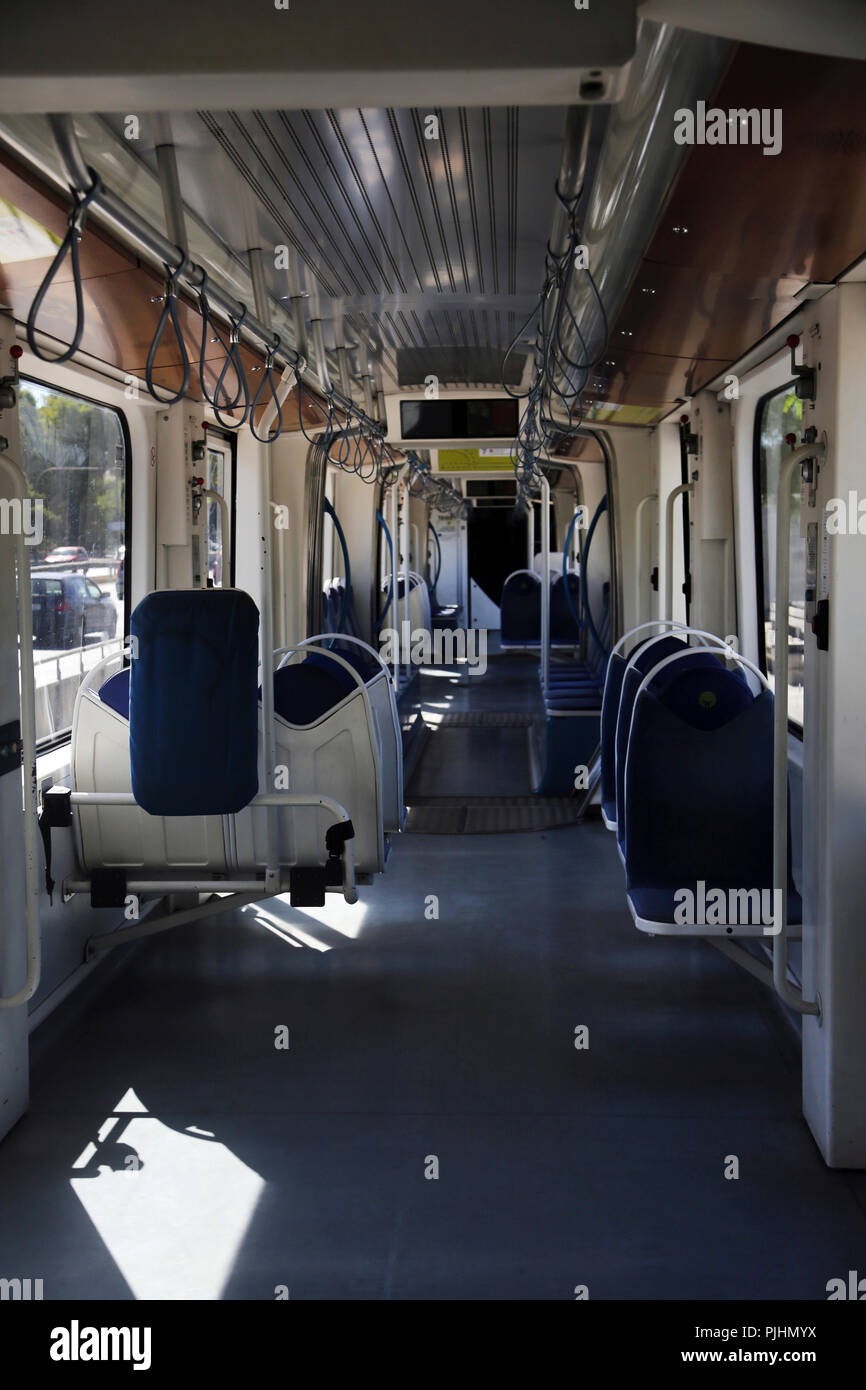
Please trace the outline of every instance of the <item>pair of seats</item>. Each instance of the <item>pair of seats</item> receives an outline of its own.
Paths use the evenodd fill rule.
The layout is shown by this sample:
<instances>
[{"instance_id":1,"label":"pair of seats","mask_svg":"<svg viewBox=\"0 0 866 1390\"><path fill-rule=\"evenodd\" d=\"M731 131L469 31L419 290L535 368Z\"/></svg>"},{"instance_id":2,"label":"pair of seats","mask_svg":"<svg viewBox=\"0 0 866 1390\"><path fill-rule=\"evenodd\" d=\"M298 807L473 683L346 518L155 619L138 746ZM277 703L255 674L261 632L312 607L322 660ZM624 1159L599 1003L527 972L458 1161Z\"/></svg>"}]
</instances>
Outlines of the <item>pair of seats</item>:
<instances>
[{"instance_id":1,"label":"pair of seats","mask_svg":"<svg viewBox=\"0 0 866 1390\"><path fill-rule=\"evenodd\" d=\"M586 661L552 661L549 666L547 687L542 689L545 711L542 749L540 753L542 772L536 790L539 795L568 795L575 787L575 769L589 764L599 741L601 701L607 661L606 643L609 639L610 623L609 584L605 584L599 628L588 629Z\"/></svg>"},{"instance_id":2,"label":"pair of seats","mask_svg":"<svg viewBox=\"0 0 866 1390\"><path fill-rule=\"evenodd\" d=\"M504 650L537 649L541 640L542 577L531 570L519 570L508 576L504 583L500 602L501 644ZM575 615L579 611L580 597L580 579L576 573L550 575L550 643L553 648L574 649L580 642L580 628Z\"/></svg>"},{"instance_id":3,"label":"pair of seats","mask_svg":"<svg viewBox=\"0 0 866 1390\"><path fill-rule=\"evenodd\" d=\"M636 629L617 644L608 663L601 717L601 801L605 826L615 832L626 872L628 905L637 928L650 934L715 936L767 935L778 929L772 879L773 831L773 695L763 674L713 636L677 625L676 630L641 641L627 658L624 647L642 630ZM789 852L788 923L801 921L801 901L791 878ZM716 645L688 647L690 636ZM727 670L723 659L734 659L737 669ZM757 695L749 685L748 673L759 687Z\"/></svg>"},{"instance_id":4,"label":"pair of seats","mask_svg":"<svg viewBox=\"0 0 866 1390\"><path fill-rule=\"evenodd\" d=\"M137 805L78 805L77 822L79 857L85 868L230 874L256 872L267 864L267 808L256 802L263 735L257 656L258 614L250 598L234 590L151 593L132 617L133 664L105 680L106 668L117 656L91 669L78 691L72 730L73 791L134 793ZM402 744L390 676L373 649L343 633L336 641L326 633L287 653L271 678L274 684L275 787L308 799L307 804L280 805L276 812L280 868L321 870L329 862L328 835L334 811L315 802L322 795L346 809L354 828L354 863L360 876L384 870L387 832L402 829Z\"/></svg>"},{"instance_id":5,"label":"pair of seats","mask_svg":"<svg viewBox=\"0 0 866 1390\"><path fill-rule=\"evenodd\" d=\"M322 609L322 632L331 634L345 632L355 637L359 636L351 593L347 588L344 579L333 579L324 587Z\"/></svg>"}]
</instances>

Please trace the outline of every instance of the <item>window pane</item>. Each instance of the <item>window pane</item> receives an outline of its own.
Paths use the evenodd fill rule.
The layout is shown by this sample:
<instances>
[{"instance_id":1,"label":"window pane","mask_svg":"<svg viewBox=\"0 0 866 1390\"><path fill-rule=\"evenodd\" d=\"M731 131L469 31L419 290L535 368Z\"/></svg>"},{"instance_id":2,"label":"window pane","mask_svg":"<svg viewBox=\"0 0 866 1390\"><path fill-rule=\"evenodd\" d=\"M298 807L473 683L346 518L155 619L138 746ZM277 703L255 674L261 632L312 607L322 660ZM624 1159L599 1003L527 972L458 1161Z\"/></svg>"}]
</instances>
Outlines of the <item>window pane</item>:
<instances>
[{"instance_id":1,"label":"window pane","mask_svg":"<svg viewBox=\"0 0 866 1390\"><path fill-rule=\"evenodd\" d=\"M760 443L760 490L763 530L764 628L767 676L774 687L777 618L775 599L775 580L777 529L776 521L780 463L788 448L784 441L787 433L800 431L802 424L802 402L796 398L793 387L786 387L764 403L761 422ZM806 544L800 533L800 478L796 470L791 482L790 529L788 539L790 559L789 607L786 626L788 650L789 719L802 727L804 700L803 678L804 674L805 578Z\"/></svg>"},{"instance_id":2,"label":"window pane","mask_svg":"<svg viewBox=\"0 0 866 1390\"><path fill-rule=\"evenodd\" d=\"M70 731L74 697L84 672L121 645L123 634L123 606L116 594L116 571L125 550L126 451L120 417L117 412L31 381L21 381L20 414L22 464L38 516L41 502L41 539L31 551L37 738L42 743Z\"/></svg>"},{"instance_id":3,"label":"window pane","mask_svg":"<svg viewBox=\"0 0 866 1390\"><path fill-rule=\"evenodd\" d=\"M223 556L221 510L219 504L207 498L207 542L208 548L207 565L208 579L213 587L222 587L224 579L228 582L228 556ZM208 488L223 497L227 497L227 465L226 452L220 449L208 448Z\"/></svg>"}]
</instances>

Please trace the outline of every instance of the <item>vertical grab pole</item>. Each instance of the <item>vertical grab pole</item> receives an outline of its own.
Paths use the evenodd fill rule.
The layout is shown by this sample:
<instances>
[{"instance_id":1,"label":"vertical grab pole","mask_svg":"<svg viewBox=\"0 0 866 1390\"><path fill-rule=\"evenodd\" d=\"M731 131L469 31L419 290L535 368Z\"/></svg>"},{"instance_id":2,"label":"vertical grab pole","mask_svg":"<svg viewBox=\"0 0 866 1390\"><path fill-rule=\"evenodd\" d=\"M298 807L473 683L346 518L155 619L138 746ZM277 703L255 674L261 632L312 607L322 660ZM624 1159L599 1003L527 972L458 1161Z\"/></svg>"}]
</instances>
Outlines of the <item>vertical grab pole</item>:
<instances>
[{"instance_id":1,"label":"vertical grab pole","mask_svg":"<svg viewBox=\"0 0 866 1390\"><path fill-rule=\"evenodd\" d=\"M800 447L780 463L777 504L776 569L775 601L776 623L774 671L773 808L773 887L779 896L773 900L781 905L773 926L773 982L777 994L789 1007L802 1014L820 1015L819 1003L805 1000L800 991L790 985L787 976L788 954L787 918L788 880L788 617L790 594L790 484L794 470L806 459L824 456L824 444L814 443Z\"/></svg>"},{"instance_id":2,"label":"vertical grab pole","mask_svg":"<svg viewBox=\"0 0 866 1390\"><path fill-rule=\"evenodd\" d=\"M271 450L267 444L258 444L261 462L259 512L261 544L260 555L261 589L262 717L263 723L262 755L263 791L271 794L275 789L276 743L273 678L274 631L273 626L273 535ZM265 873L265 895L270 896L280 893L280 877L278 831L278 806L268 804L265 809L267 833L267 861ZM266 328L271 329L270 306L262 284L260 249L252 248L249 257L257 315Z\"/></svg>"},{"instance_id":3,"label":"vertical grab pole","mask_svg":"<svg viewBox=\"0 0 866 1390\"><path fill-rule=\"evenodd\" d=\"M230 555L229 545L230 539L230 528L228 506L225 498L215 489L203 488L202 495L217 504L220 514L221 560L221 586Z\"/></svg>"},{"instance_id":4,"label":"vertical grab pole","mask_svg":"<svg viewBox=\"0 0 866 1390\"><path fill-rule=\"evenodd\" d=\"M391 493L391 528L392 545L391 550L392 572L392 592L391 615L394 626L396 641L394 668L395 688L399 695L400 690L401 672L400 627L398 593L399 555L399 502L398 491L400 474L398 472L392 484Z\"/></svg>"},{"instance_id":5,"label":"vertical grab pole","mask_svg":"<svg viewBox=\"0 0 866 1390\"><path fill-rule=\"evenodd\" d=\"M30 557L22 526L15 535L15 550L18 579L20 698L23 779L25 868L25 911L27 946L27 971L24 984L16 994L0 998L0 1008L13 1008L25 1003L35 995L41 976L41 947L38 908L37 798L36 775L35 691L30 570ZM12 494L22 503L27 496L26 478L18 463L8 453L0 456L0 470L5 470L10 478Z\"/></svg>"},{"instance_id":6,"label":"vertical grab pole","mask_svg":"<svg viewBox=\"0 0 866 1390\"><path fill-rule=\"evenodd\" d=\"M529 570L533 569L535 550L535 509L533 501L530 497L528 500L528 513L527 536L528 547L527 566Z\"/></svg>"},{"instance_id":7,"label":"vertical grab pole","mask_svg":"<svg viewBox=\"0 0 866 1390\"><path fill-rule=\"evenodd\" d=\"M692 494L695 486L691 483L681 483L675 487L668 493L666 501L665 526L665 612L659 616L669 619L673 618L673 516L674 504L677 497L685 493Z\"/></svg>"},{"instance_id":8,"label":"vertical grab pole","mask_svg":"<svg viewBox=\"0 0 866 1390\"><path fill-rule=\"evenodd\" d=\"M541 678L543 694L547 694L549 683L550 649L550 583L549 566L550 544L550 486L546 475L542 475L541 484L542 502L540 516L540 522L542 530L541 541L542 568L541 609Z\"/></svg>"},{"instance_id":9,"label":"vertical grab pole","mask_svg":"<svg viewBox=\"0 0 866 1390\"><path fill-rule=\"evenodd\" d=\"M642 497L637 506L635 524L636 529L635 564L635 619L638 625L641 621L641 592L643 560L643 527L642 522L644 509L649 503L658 501L658 494L654 492Z\"/></svg>"},{"instance_id":10,"label":"vertical grab pole","mask_svg":"<svg viewBox=\"0 0 866 1390\"><path fill-rule=\"evenodd\" d=\"M401 525L400 548L403 559L404 590L403 597L403 605L404 615L401 630L408 633L407 650L403 655L408 668L411 657L410 583L410 542L409 519L410 503L408 486L404 490Z\"/></svg>"}]
</instances>

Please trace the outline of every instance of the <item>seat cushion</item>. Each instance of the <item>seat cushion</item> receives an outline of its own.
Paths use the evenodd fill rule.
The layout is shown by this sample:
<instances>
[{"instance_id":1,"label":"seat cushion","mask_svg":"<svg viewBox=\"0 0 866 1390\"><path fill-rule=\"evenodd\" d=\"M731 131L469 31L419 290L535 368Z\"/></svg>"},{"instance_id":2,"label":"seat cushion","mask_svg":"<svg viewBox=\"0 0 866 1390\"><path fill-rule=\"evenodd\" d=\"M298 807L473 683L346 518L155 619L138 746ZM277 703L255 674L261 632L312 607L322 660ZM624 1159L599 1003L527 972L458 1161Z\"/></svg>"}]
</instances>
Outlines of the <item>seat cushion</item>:
<instances>
[{"instance_id":1,"label":"seat cushion","mask_svg":"<svg viewBox=\"0 0 866 1390\"><path fill-rule=\"evenodd\" d=\"M130 685L130 668L125 668L117 673L101 686L98 693L100 700L128 721L129 715Z\"/></svg>"},{"instance_id":2,"label":"seat cushion","mask_svg":"<svg viewBox=\"0 0 866 1390\"><path fill-rule=\"evenodd\" d=\"M349 674L334 661L327 667L312 658L320 654L314 653L302 663L283 667L274 672L274 711L288 723L298 726L310 725L341 703L355 686Z\"/></svg>"}]
</instances>

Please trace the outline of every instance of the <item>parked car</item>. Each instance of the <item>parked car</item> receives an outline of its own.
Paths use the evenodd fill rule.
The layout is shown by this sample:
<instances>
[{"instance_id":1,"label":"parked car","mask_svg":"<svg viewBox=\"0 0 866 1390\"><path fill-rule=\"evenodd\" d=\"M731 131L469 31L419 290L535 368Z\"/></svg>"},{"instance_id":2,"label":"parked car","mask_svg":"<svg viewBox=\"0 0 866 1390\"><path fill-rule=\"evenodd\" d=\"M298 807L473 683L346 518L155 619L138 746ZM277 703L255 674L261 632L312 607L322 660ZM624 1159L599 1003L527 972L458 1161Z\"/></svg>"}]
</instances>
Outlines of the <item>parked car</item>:
<instances>
[{"instance_id":1,"label":"parked car","mask_svg":"<svg viewBox=\"0 0 866 1390\"><path fill-rule=\"evenodd\" d=\"M116 594L118 602L123 603L125 596L125 556L122 556L119 562L116 578Z\"/></svg>"},{"instance_id":2,"label":"parked car","mask_svg":"<svg viewBox=\"0 0 866 1390\"><path fill-rule=\"evenodd\" d=\"M31 580L34 647L38 649L82 648L90 638L108 640L116 635L117 615L113 600L92 581L80 574L54 571L32 573Z\"/></svg>"},{"instance_id":3,"label":"parked car","mask_svg":"<svg viewBox=\"0 0 866 1390\"><path fill-rule=\"evenodd\" d=\"M86 562L90 559L85 547L75 546L58 547L48 554L45 562L50 564L63 563L70 565L75 565L81 562Z\"/></svg>"}]
</instances>

